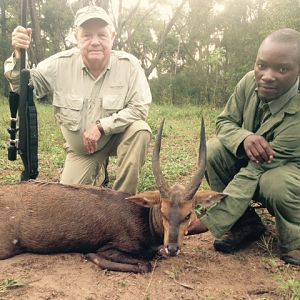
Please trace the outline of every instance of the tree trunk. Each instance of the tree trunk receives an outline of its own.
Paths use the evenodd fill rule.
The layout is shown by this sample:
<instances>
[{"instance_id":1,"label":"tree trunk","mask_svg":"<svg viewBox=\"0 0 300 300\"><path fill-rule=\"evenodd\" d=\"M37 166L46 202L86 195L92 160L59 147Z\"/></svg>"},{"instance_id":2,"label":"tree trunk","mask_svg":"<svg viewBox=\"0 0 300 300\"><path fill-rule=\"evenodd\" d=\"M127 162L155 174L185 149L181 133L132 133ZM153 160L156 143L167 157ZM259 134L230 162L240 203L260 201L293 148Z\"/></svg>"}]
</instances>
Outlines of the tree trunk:
<instances>
[{"instance_id":1,"label":"tree trunk","mask_svg":"<svg viewBox=\"0 0 300 300\"><path fill-rule=\"evenodd\" d=\"M156 68L160 61L166 42L166 41L168 34L171 30L177 19L180 15L181 11L187 0L182 0L181 4L178 6L172 17L161 34L159 43L155 58L151 61L151 65L147 68L145 70L146 77L148 78L154 69Z\"/></svg>"},{"instance_id":2,"label":"tree trunk","mask_svg":"<svg viewBox=\"0 0 300 300\"><path fill-rule=\"evenodd\" d=\"M44 47L41 36L41 31L40 24L36 9L36 0L29 0L28 2L32 25L32 36L35 47L34 48L34 57L32 57L32 62L36 64L41 61L45 58L45 54Z\"/></svg>"}]
</instances>

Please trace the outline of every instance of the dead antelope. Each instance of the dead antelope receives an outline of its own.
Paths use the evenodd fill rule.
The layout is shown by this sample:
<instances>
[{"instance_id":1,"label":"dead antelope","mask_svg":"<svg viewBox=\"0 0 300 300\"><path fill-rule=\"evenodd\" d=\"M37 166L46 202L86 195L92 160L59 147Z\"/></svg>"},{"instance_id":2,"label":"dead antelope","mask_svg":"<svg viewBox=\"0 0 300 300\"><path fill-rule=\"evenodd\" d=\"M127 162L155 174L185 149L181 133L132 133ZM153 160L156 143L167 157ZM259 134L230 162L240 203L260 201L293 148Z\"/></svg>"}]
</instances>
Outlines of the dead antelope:
<instances>
[{"instance_id":1,"label":"dead antelope","mask_svg":"<svg viewBox=\"0 0 300 300\"><path fill-rule=\"evenodd\" d=\"M156 141L153 157L153 170L159 191L141 193L131 197L124 193L111 190L84 186L70 186L53 183L29 182L7 185L1 185L0 194L0 259L6 259L23 252L42 253L76 252L88 254L86 256L101 268L118 271L141 272L147 272L151 270L150 261L162 244L168 255L173 256L179 253L185 233L192 217L194 207L198 202L219 200L224 195L213 192L197 192L204 175L206 150L204 125L202 120L201 141L199 160L199 168L188 187L177 184L170 188L165 181L160 168L159 157L163 126L162 122Z\"/></svg>"}]
</instances>

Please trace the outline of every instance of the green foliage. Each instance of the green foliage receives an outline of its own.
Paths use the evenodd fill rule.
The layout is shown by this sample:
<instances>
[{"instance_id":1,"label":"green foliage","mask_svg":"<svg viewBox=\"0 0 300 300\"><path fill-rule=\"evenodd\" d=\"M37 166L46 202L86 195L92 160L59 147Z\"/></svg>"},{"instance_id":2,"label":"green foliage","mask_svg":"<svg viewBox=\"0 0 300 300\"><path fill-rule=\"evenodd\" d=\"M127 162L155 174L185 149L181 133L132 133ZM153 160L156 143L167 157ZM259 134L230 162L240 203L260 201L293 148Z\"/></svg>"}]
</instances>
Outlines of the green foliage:
<instances>
[{"instance_id":1,"label":"green foliage","mask_svg":"<svg viewBox=\"0 0 300 300\"><path fill-rule=\"evenodd\" d=\"M263 37L272 31L281 28L287 27L292 28L299 30L300 26L300 17L299 13L300 7L300 1L290 0L283 1L277 0L267 0L265 7L265 13L262 18L265 26L263 25L260 33Z\"/></svg>"},{"instance_id":2,"label":"green foliage","mask_svg":"<svg viewBox=\"0 0 300 300\"><path fill-rule=\"evenodd\" d=\"M73 25L74 17L70 9L66 7L63 9L56 9L62 5L62 0L52 0L50 1L45 1L41 8L40 15L41 13L41 26L45 33L43 39L45 46L46 54L47 58L48 56L65 49L68 47L66 40L69 30Z\"/></svg>"},{"instance_id":3,"label":"green foliage","mask_svg":"<svg viewBox=\"0 0 300 300\"><path fill-rule=\"evenodd\" d=\"M285 280L282 278L281 277L279 284L280 287L283 291L284 289L285 298L283 299L292 300L300 300L300 281L296 279L293 278Z\"/></svg>"},{"instance_id":4,"label":"green foliage","mask_svg":"<svg viewBox=\"0 0 300 300\"><path fill-rule=\"evenodd\" d=\"M25 284L18 280L14 279L5 279L1 281L0 282L0 295L6 293L10 290L18 288L25 286Z\"/></svg>"}]
</instances>

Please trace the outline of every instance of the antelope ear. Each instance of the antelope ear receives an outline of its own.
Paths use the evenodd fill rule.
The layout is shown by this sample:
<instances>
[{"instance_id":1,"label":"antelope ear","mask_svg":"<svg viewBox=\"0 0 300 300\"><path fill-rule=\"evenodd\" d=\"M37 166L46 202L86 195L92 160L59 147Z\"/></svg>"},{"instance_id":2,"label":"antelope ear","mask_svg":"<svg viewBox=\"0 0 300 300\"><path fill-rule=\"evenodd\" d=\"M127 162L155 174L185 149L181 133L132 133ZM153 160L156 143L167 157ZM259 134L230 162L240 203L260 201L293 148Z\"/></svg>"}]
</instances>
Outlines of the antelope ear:
<instances>
[{"instance_id":1,"label":"antelope ear","mask_svg":"<svg viewBox=\"0 0 300 300\"><path fill-rule=\"evenodd\" d=\"M126 199L141 206L145 207L149 207L149 208L157 204L160 204L161 200L160 193L159 191L148 191L150 192L145 192L137 194L133 196L127 197Z\"/></svg>"},{"instance_id":2,"label":"antelope ear","mask_svg":"<svg viewBox=\"0 0 300 300\"><path fill-rule=\"evenodd\" d=\"M216 203L221 201L223 198L227 196L227 195L224 194L219 192L211 191L198 191L195 195L194 197L195 205L199 204L202 207L206 208L211 206Z\"/></svg>"}]
</instances>

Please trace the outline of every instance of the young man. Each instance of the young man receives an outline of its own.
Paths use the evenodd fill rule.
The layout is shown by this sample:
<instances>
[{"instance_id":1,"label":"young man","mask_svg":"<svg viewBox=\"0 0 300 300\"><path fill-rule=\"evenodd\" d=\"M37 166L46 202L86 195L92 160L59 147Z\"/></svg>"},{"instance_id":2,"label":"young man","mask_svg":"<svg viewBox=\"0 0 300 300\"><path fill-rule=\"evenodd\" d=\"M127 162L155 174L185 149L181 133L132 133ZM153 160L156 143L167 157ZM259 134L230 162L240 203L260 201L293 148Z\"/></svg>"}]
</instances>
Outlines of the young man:
<instances>
[{"instance_id":1,"label":"young man","mask_svg":"<svg viewBox=\"0 0 300 300\"><path fill-rule=\"evenodd\" d=\"M281 29L270 34L262 43L257 54L254 70L245 75L243 79L237 85L224 110L217 119L217 137L212 139L208 142L207 177L212 190L221 191L227 195L224 200L208 211L206 215L192 225L189 230L190 234L204 232L209 229L217 239L214 243L215 250L226 252L234 252L252 241L258 240L265 230L264 226L254 210L248 206L252 199L261 202L275 218L281 257L284 261L296 265L300 265L300 109L299 79L300 67L300 33L291 29Z\"/></svg>"},{"instance_id":2,"label":"young man","mask_svg":"<svg viewBox=\"0 0 300 300\"><path fill-rule=\"evenodd\" d=\"M40 98L49 93L53 93L53 104L56 118L66 141L66 149L67 155L61 178L61 183L68 184L99 184L100 167L106 158L111 155L117 155L117 172L116 179L113 185L114 189L132 194L136 193L140 168L144 164L151 132L149 125L145 122L151 101L151 95L148 83L144 73L137 59L130 54L124 52L112 50L115 33L113 25L108 15L102 8L95 6L89 6L79 9L75 17L75 35L77 42L77 48L61 52L46 59L29 72L36 96ZM5 62L5 74L10 82L12 90L17 92L19 88L19 67L20 49L26 49L30 46L31 29L19 26L12 32L12 45L15 53Z\"/></svg>"}]
</instances>

